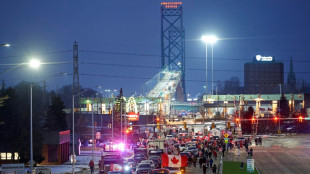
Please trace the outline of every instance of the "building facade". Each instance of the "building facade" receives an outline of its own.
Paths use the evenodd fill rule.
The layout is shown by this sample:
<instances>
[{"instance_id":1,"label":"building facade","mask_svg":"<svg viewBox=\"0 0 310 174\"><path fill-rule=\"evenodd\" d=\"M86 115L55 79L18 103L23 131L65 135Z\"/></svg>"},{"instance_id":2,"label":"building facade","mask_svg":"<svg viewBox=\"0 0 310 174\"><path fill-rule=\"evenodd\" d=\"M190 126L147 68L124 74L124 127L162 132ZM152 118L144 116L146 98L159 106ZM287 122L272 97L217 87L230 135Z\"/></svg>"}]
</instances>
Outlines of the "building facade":
<instances>
[{"instance_id":1,"label":"building facade","mask_svg":"<svg viewBox=\"0 0 310 174\"><path fill-rule=\"evenodd\" d=\"M282 89L284 82L284 64L281 62L276 62L274 57L268 56L270 57L268 57L257 55L257 56L253 58L253 62L249 62L244 64L244 85L245 89L244 90L245 94L263 94L282 93Z\"/></svg>"}]
</instances>

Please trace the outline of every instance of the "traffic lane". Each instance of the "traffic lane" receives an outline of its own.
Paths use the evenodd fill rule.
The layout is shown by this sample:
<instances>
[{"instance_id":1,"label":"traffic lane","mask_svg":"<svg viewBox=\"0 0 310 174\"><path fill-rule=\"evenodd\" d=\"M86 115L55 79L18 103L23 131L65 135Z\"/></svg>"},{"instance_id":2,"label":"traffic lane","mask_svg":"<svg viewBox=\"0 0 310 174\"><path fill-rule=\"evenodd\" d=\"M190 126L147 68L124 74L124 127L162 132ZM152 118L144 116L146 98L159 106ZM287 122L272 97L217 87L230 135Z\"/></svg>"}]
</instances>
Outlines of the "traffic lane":
<instances>
[{"instance_id":1,"label":"traffic lane","mask_svg":"<svg viewBox=\"0 0 310 174\"><path fill-rule=\"evenodd\" d=\"M255 164L263 174L267 174L271 173L276 174L285 174L289 173L296 174L300 174L309 173L310 169L309 163L310 157L310 153L309 148L303 148L299 147L293 148L271 147L269 148L255 148L254 153Z\"/></svg>"},{"instance_id":2,"label":"traffic lane","mask_svg":"<svg viewBox=\"0 0 310 174\"><path fill-rule=\"evenodd\" d=\"M203 169L199 167L201 166L197 165L196 167L191 166L193 167L187 167L186 170L186 174L199 174L203 173ZM207 170L207 173L212 173L212 171L211 171L209 167ZM210 170L211 172L209 172Z\"/></svg>"}]
</instances>

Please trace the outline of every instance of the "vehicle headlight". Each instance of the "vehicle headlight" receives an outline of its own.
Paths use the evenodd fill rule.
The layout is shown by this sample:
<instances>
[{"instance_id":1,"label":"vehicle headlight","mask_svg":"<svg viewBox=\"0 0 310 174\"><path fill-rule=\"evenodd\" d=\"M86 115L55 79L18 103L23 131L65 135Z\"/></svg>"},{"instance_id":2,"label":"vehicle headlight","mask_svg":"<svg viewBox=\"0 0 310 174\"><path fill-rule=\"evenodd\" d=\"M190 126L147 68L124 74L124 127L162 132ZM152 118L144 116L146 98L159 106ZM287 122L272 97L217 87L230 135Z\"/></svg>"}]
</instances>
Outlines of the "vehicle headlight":
<instances>
[{"instance_id":1,"label":"vehicle headlight","mask_svg":"<svg viewBox=\"0 0 310 174\"><path fill-rule=\"evenodd\" d=\"M125 171L129 171L130 169L130 167L128 166L126 166L124 167Z\"/></svg>"},{"instance_id":2,"label":"vehicle headlight","mask_svg":"<svg viewBox=\"0 0 310 174\"><path fill-rule=\"evenodd\" d=\"M178 172L177 174L182 174L182 172Z\"/></svg>"}]
</instances>

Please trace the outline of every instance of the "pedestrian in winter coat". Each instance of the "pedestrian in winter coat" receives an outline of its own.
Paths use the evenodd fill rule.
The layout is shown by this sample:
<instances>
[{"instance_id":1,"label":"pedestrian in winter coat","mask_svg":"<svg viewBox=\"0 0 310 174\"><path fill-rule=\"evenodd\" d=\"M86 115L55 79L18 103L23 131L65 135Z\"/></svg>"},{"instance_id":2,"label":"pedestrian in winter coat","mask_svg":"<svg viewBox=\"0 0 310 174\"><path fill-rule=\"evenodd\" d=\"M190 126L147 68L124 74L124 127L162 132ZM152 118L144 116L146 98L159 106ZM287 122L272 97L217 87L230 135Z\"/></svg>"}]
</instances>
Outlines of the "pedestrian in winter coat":
<instances>
[{"instance_id":1,"label":"pedestrian in winter coat","mask_svg":"<svg viewBox=\"0 0 310 174\"><path fill-rule=\"evenodd\" d=\"M216 173L216 169L217 169L216 165L214 164L212 168L213 173L215 174Z\"/></svg>"},{"instance_id":2,"label":"pedestrian in winter coat","mask_svg":"<svg viewBox=\"0 0 310 174\"><path fill-rule=\"evenodd\" d=\"M252 146L250 150L250 155L253 156L253 151Z\"/></svg>"},{"instance_id":3,"label":"pedestrian in winter coat","mask_svg":"<svg viewBox=\"0 0 310 174\"><path fill-rule=\"evenodd\" d=\"M205 164L204 166L203 164L203 174L206 174L206 169L207 169Z\"/></svg>"},{"instance_id":4,"label":"pedestrian in winter coat","mask_svg":"<svg viewBox=\"0 0 310 174\"><path fill-rule=\"evenodd\" d=\"M202 168L203 159L201 158L200 157L199 162L200 168Z\"/></svg>"},{"instance_id":5,"label":"pedestrian in winter coat","mask_svg":"<svg viewBox=\"0 0 310 174\"><path fill-rule=\"evenodd\" d=\"M213 163L213 159L211 158L209 162L210 164L210 168L211 168Z\"/></svg>"},{"instance_id":6,"label":"pedestrian in winter coat","mask_svg":"<svg viewBox=\"0 0 310 174\"><path fill-rule=\"evenodd\" d=\"M94 163L92 159L89 163L89 165L91 173L92 174L94 173Z\"/></svg>"}]
</instances>

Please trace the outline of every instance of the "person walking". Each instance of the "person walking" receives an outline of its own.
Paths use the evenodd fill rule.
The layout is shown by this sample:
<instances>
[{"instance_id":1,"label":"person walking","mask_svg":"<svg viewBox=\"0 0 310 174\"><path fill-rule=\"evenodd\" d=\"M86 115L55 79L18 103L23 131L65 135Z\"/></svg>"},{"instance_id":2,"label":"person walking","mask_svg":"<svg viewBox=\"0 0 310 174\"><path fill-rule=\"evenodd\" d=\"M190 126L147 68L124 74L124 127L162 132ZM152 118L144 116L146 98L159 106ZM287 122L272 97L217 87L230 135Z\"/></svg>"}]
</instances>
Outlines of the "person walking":
<instances>
[{"instance_id":1,"label":"person walking","mask_svg":"<svg viewBox=\"0 0 310 174\"><path fill-rule=\"evenodd\" d=\"M212 157L209 161L210 167L211 169L212 167L213 161Z\"/></svg>"},{"instance_id":2,"label":"person walking","mask_svg":"<svg viewBox=\"0 0 310 174\"><path fill-rule=\"evenodd\" d=\"M190 153L190 156L188 158L188 167L191 167L192 161L192 155Z\"/></svg>"},{"instance_id":3,"label":"person walking","mask_svg":"<svg viewBox=\"0 0 310 174\"><path fill-rule=\"evenodd\" d=\"M202 157L200 157L198 161L199 163L200 169L202 166Z\"/></svg>"},{"instance_id":4,"label":"person walking","mask_svg":"<svg viewBox=\"0 0 310 174\"><path fill-rule=\"evenodd\" d=\"M216 161L217 157L217 153L214 149L213 153L213 157L215 158Z\"/></svg>"},{"instance_id":5,"label":"person walking","mask_svg":"<svg viewBox=\"0 0 310 174\"><path fill-rule=\"evenodd\" d=\"M192 160L193 166L196 167L197 157L196 155L193 155Z\"/></svg>"},{"instance_id":6,"label":"person walking","mask_svg":"<svg viewBox=\"0 0 310 174\"><path fill-rule=\"evenodd\" d=\"M251 146L250 152L250 156L253 156L253 150Z\"/></svg>"},{"instance_id":7,"label":"person walking","mask_svg":"<svg viewBox=\"0 0 310 174\"><path fill-rule=\"evenodd\" d=\"M204 164L202 168L203 168L203 174L206 174L206 170L207 170L206 164Z\"/></svg>"},{"instance_id":8,"label":"person walking","mask_svg":"<svg viewBox=\"0 0 310 174\"><path fill-rule=\"evenodd\" d=\"M214 164L212 168L213 173L215 174L216 173L216 169L217 169L216 165Z\"/></svg>"},{"instance_id":9,"label":"person walking","mask_svg":"<svg viewBox=\"0 0 310 174\"><path fill-rule=\"evenodd\" d=\"M89 165L91 173L92 174L94 174L94 164L93 160L90 160Z\"/></svg>"}]
</instances>

